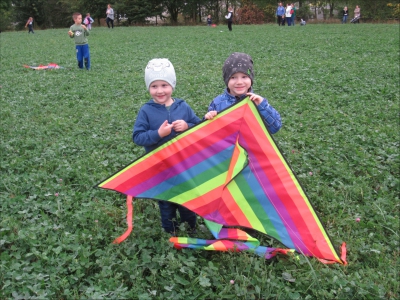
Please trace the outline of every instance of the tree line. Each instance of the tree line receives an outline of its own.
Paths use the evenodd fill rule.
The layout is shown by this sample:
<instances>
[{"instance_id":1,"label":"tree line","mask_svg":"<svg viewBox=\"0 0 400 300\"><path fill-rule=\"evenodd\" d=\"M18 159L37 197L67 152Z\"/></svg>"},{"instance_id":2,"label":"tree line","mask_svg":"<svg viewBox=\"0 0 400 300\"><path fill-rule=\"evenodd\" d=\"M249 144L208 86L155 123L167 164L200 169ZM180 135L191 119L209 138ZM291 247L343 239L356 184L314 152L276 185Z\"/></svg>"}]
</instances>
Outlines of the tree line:
<instances>
[{"instance_id":1,"label":"tree line","mask_svg":"<svg viewBox=\"0 0 400 300\"><path fill-rule=\"evenodd\" d=\"M148 23L148 18L153 18L156 23L160 20L172 25L183 24L198 24L203 23L207 15L211 15L214 23L220 23L224 21L224 17L228 6L233 6L237 24L257 24L269 22L275 22L275 11L279 1L275 0L151 0L30 0L0 0L0 29L4 30L13 28L20 29L25 25L27 19L31 16L35 19L35 26L43 29L50 28L62 28L70 26L72 22L71 17L72 13L77 11L83 14L90 13L93 19L99 24L101 19L105 18L106 5L111 3L116 15L116 23L120 25L144 25ZM328 0L322 1L318 0L304 1L293 1L299 9L297 16L306 19L311 17L319 10L323 12L325 18L331 18L340 17L340 13L344 6L348 6L350 13L357 4L361 7L362 18L368 21L385 21L391 19L399 19L399 1L392 3L387 0ZM289 1L281 1L285 4Z\"/></svg>"}]
</instances>

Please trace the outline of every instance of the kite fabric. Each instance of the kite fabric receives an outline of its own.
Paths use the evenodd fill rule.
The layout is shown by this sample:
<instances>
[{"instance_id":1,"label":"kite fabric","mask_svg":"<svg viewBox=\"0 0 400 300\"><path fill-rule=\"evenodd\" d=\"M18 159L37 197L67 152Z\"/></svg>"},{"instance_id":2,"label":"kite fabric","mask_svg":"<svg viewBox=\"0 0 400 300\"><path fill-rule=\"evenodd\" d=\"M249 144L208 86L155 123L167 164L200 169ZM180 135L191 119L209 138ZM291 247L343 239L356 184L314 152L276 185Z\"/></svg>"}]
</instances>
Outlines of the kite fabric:
<instances>
[{"instance_id":1,"label":"kite fabric","mask_svg":"<svg viewBox=\"0 0 400 300\"><path fill-rule=\"evenodd\" d=\"M64 67L62 67L55 63L50 63L47 65L32 66L26 65L22 65L26 68L28 68L36 70L45 70L60 69L64 69Z\"/></svg>"},{"instance_id":2,"label":"kite fabric","mask_svg":"<svg viewBox=\"0 0 400 300\"><path fill-rule=\"evenodd\" d=\"M217 240L211 240L177 237L170 238L176 248L188 248L225 251L252 251L269 259L278 253L291 253L295 251L304 255L318 258L321 262L347 264L345 242L342 246L342 258L338 255L303 189L267 129L254 103L247 98L221 112L212 120L207 120L189 129L138 159L97 186L106 189L114 190L127 195L128 215L128 229L123 236L116 239L116 243L122 242L132 230L132 198L144 198L172 202L184 206L205 219L205 223ZM270 236L282 243L289 249L271 248L260 246L258 241L240 229L230 228L235 226L253 229Z\"/></svg>"}]
</instances>

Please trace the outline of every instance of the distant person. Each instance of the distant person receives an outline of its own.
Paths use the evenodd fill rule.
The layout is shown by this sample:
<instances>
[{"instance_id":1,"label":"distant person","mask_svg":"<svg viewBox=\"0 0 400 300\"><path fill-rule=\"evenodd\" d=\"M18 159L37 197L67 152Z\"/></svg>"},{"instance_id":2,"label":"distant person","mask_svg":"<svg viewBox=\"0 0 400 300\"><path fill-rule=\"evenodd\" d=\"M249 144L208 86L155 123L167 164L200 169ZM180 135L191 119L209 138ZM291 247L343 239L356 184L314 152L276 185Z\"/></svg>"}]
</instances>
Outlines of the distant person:
<instances>
[{"instance_id":1,"label":"distant person","mask_svg":"<svg viewBox=\"0 0 400 300\"><path fill-rule=\"evenodd\" d=\"M110 28L110 24L111 22L111 27L113 30L114 26L114 11L110 4L108 4L106 12L107 18L106 16L106 21L108 28Z\"/></svg>"},{"instance_id":2,"label":"distant person","mask_svg":"<svg viewBox=\"0 0 400 300\"><path fill-rule=\"evenodd\" d=\"M90 13L87 13L84 21L84 24L87 26L88 30L91 30L91 26L93 26L91 24L95 21L91 18Z\"/></svg>"},{"instance_id":3,"label":"distant person","mask_svg":"<svg viewBox=\"0 0 400 300\"><path fill-rule=\"evenodd\" d=\"M348 13L348 8L349 7L345 6L342 12L343 16L342 20L342 24L346 24L347 23Z\"/></svg>"},{"instance_id":4,"label":"distant person","mask_svg":"<svg viewBox=\"0 0 400 300\"><path fill-rule=\"evenodd\" d=\"M353 23L359 23L359 20L361 16L360 11L360 9L358 5L356 5L356 7L354 11L354 18L357 20Z\"/></svg>"},{"instance_id":5,"label":"distant person","mask_svg":"<svg viewBox=\"0 0 400 300\"><path fill-rule=\"evenodd\" d=\"M254 93L252 88L254 79L253 62L251 56L245 53L235 52L228 57L225 62L222 69L222 74L226 87L223 93L217 96L210 104L204 119L210 120L214 118L219 112L241 100L247 97L255 103L260 114L266 124L269 131L273 134L279 131L282 125L281 121L281 117L277 110L270 105L267 99Z\"/></svg>"},{"instance_id":6,"label":"distant person","mask_svg":"<svg viewBox=\"0 0 400 300\"><path fill-rule=\"evenodd\" d=\"M295 3L292 3L291 6L292 7L291 14L292 14L291 17L291 22L292 26L295 26L296 8L294 4Z\"/></svg>"},{"instance_id":7,"label":"distant person","mask_svg":"<svg viewBox=\"0 0 400 300\"><path fill-rule=\"evenodd\" d=\"M29 31L28 30L28 35L31 31L34 35L33 26L33 22L34 22L32 17L29 17L29 18L26 23L25 28L28 27Z\"/></svg>"},{"instance_id":8,"label":"distant person","mask_svg":"<svg viewBox=\"0 0 400 300\"><path fill-rule=\"evenodd\" d=\"M77 12L73 14L73 19L75 24L70 27L68 34L70 38L74 38L76 50L76 55L78 63L78 67L83 70L85 64L86 70L90 70L91 65L90 60L90 55L88 41L87 36L89 36L89 32L86 26L82 24L82 15Z\"/></svg>"},{"instance_id":9,"label":"distant person","mask_svg":"<svg viewBox=\"0 0 400 300\"><path fill-rule=\"evenodd\" d=\"M277 21L279 26L284 25L283 20L285 12L285 8L282 6L282 2L281 1L278 5L277 9L276 10Z\"/></svg>"},{"instance_id":10,"label":"distant person","mask_svg":"<svg viewBox=\"0 0 400 300\"><path fill-rule=\"evenodd\" d=\"M292 6L288 3L286 7L285 16L286 21L288 26L291 26L291 20L292 12L291 14L292 8Z\"/></svg>"},{"instance_id":11,"label":"distant person","mask_svg":"<svg viewBox=\"0 0 400 300\"><path fill-rule=\"evenodd\" d=\"M232 31L233 14L233 10L232 7L229 7L228 10L228 14L224 17L227 19L228 23L228 27L229 31Z\"/></svg>"},{"instance_id":12,"label":"distant person","mask_svg":"<svg viewBox=\"0 0 400 300\"><path fill-rule=\"evenodd\" d=\"M151 151L180 133L200 122L200 120L188 104L184 100L171 97L176 85L176 76L174 68L172 64L168 59L162 58L149 60L145 70L145 80L146 86L152 98L141 107L138 114L134 125L132 138L134 143L145 148L146 153ZM176 236L176 232L179 228L176 211L179 211L180 218L180 222L187 222L192 233L194 233L196 224L196 214L183 206L167 201L158 201L161 217L162 229L173 236Z\"/></svg>"},{"instance_id":13,"label":"distant person","mask_svg":"<svg viewBox=\"0 0 400 300\"><path fill-rule=\"evenodd\" d=\"M212 25L212 20L211 15L208 15L207 20L207 25L210 26Z\"/></svg>"}]
</instances>

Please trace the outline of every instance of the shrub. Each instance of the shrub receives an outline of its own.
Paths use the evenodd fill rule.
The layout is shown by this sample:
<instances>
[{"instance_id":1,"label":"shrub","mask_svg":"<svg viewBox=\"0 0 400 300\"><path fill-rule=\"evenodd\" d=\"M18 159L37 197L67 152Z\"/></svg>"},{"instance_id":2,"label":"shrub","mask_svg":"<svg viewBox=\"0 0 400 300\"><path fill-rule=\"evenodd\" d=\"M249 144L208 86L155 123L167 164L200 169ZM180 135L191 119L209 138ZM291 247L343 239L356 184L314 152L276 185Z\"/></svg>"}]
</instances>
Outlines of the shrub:
<instances>
[{"instance_id":1,"label":"shrub","mask_svg":"<svg viewBox=\"0 0 400 300\"><path fill-rule=\"evenodd\" d=\"M297 8L296 14L297 18L300 18L304 20L308 20L311 17L312 13L309 7L307 6L303 6L298 9Z\"/></svg>"},{"instance_id":2,"label":"shrub","mask_svg":"<svg viewBox=\"0 0 400 300\"><path fill-rule=\"evenodd\" d=\"M276 16L276 7L270 4L269 4L264 8L263 12L264 11L265 20L268 22L275 22Z\"/></svg>"},{"instance_id":3,"label":"shrub","mask_svg":"<svg viewBox=\"0 0 400 300\"><path fill-rule=\"evenodd\" d=\"M235 22L240 25L245 24L263 24L264 22L264 14L263 10L258 7L254 4L248 4L238 9L237 14L235 18Z\"/></svg>"}]
</instances>

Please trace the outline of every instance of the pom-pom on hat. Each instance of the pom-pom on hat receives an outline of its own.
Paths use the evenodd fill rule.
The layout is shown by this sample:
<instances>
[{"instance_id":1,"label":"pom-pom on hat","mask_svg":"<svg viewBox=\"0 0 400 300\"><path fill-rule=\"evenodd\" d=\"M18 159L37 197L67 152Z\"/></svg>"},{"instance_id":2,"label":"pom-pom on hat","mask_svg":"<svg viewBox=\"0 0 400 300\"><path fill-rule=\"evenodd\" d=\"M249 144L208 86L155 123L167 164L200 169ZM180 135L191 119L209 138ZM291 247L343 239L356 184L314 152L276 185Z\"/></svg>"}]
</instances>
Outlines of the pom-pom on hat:
<instances>
[{"instance_id":1,"label":"pom-pom on hat","mask_svg":"<svg viewBox=\"0 0 400 300\"><path fill-rule=\"evenodd\" d=\"M145 83L148 90L151 83L157 80L161 80L165 81L171 85L173 89L175 89L176 83L176 76L174 68L172 64L168 59L164 58L157 58L149 61L146 67L145 72Z\"/></svg>"},{"instance_id":2,"label":"pom-pom on hat","mask_svg":"<svg viewBox=\"0 0 400 300\"><path fill-rule=\"evenodd\" d=\"M240 72L248 75L250 78L253 84L254 75L253 70L253 61L250 55L246 54L247 53L234 52L227 58L224 64L222 69L223 71L223 78L226 85L227 87L228 85L229 79L230 79L232 75L238 72Z\"/></svg>"}]
</instances>

